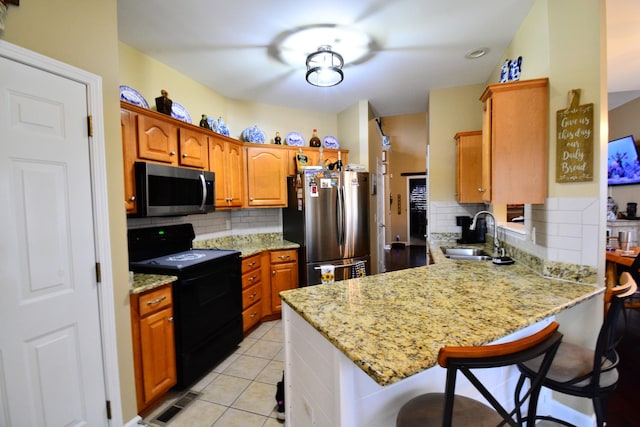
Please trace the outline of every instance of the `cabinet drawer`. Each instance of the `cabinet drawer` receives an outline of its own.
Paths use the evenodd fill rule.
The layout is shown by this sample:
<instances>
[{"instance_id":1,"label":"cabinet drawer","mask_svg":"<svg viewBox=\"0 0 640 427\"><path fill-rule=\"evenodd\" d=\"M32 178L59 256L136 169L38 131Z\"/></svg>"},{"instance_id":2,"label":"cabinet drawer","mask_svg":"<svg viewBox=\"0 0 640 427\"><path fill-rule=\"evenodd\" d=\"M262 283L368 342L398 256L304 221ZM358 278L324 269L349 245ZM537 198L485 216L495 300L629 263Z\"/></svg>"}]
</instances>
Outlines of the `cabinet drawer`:
<instances>
[{"instance_id":1,"label":"cabinet drawer","mask_svg":"<svg viewBox=\"0 0 640 427\"><path fill-rule=\"evenodd\" d=\"M256 284L260 283L261 279L261 271L259 270L254 270L249 272L242 275L242 289L246 289Z\"/></svg>"},{"instance_id":2,"label":"cabinet drawer","mask_svg":"<svg viewBox=\"0 0 640 427\"><path fill-rule=\"evenodd\" d=\"M246 331L252 327L261 320L262 316L262 304L258 303L253 305L247 309L243 311L243 330Z\"/></svg>"},{"instance_id":3,"label":"cabinet drawer","mask_svg":"<svg viewBox=\"0 0 640 427\"><path fill-rule=\"evenodd\" d=\"M262 286L259 282L254 285L244 290L242 294L243 308L246 308L250 306L261 299L262 295Z\"/></svg>"},{"instance_id":4,"label":"cabinet drawer","mask_svg":"<svg viewBox=\"0 0 640 427\"><path fill-rule=\"evenodd\" d=\"M254 269L260 268L261 264L261 258L259 254L248 257L242 259L242 273L245 273Z\"/></svg>"},{"instance_id":5,"label":"cabinet drawer","mask_svg":"<svg viewBox=\"0 0 640 427\"><path fill-rule=\"evenodd\" d=\"M138 299L140 316L142 317L149 314L172 305L171 285L167 285L160 288L141 294Z\"/></svg>"},{"instance_id":6,"label":"cabinet drawer","mask_svg":"<svg viewBox=\"0 0 640 427\"><path fill-rule=\"evenodd\" d=\"M289 250L270 251L270 262L275 263L288 262L297 261L297 249L293 249Z\"/></svg>"}]
</instances>

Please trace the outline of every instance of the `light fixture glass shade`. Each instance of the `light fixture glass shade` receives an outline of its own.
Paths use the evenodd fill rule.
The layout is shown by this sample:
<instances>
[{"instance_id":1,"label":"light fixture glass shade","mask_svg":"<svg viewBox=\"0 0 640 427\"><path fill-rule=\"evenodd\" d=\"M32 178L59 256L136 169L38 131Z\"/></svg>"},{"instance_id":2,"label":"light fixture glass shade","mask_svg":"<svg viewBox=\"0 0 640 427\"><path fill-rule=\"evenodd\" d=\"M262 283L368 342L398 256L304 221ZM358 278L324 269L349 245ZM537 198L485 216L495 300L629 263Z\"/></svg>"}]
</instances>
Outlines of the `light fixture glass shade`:
<instances>
[{"instance_id":1,"label":"light fixture glass shade","mask_svg":"<svg viewBox=\"0 0 640 427\"><path fill-rule=\"evenodd\" d=\"M344 63L342 56L335 52L331 51L331 46L327 45L319 46L318 51L308 55L306 62L307 69L306 78L307 82L315 86L326 87L337 85L343 80L344 76L342 70Z\"/></svg>"}]
</instances>

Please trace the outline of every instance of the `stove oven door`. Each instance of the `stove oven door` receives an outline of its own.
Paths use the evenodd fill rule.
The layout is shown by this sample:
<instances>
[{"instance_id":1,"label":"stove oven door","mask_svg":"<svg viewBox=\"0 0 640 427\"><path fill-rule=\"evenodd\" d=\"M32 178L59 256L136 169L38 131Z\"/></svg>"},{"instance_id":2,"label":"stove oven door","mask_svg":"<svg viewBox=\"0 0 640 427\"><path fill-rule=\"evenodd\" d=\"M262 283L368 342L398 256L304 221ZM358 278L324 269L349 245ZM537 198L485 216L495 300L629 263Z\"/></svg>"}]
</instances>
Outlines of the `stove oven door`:
<instances>
[{"instance_id":1,"label":"stove oven door","mask_svg":"<svg viewBox=\"0 0 640 427\"><path fill-rule=\"evenodd\" d=\"M188 386L210 370L227 355L235 350L242 339L242 305L241 282L241 266L239 257L225 257L225 259L207 263L187 273L181 273L173 288L176 341L176 353L178 376L178 387L182 388Z\"/></svg>"}]
</instances>

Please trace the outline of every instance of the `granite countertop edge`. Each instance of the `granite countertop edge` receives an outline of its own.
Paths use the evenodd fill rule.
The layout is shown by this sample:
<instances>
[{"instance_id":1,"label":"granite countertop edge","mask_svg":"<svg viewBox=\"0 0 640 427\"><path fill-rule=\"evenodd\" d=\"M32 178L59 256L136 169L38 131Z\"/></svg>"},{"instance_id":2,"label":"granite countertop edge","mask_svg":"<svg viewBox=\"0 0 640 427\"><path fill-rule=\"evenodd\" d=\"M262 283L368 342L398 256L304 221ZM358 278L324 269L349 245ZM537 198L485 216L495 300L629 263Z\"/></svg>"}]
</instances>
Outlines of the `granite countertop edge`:
<instances>
[{"instance_id":1,"label":"granite countertop edge","mask_svg":"<svg viewBox=\"0 0 640 427\"><path fill-rule=\"evenodd\" d=\"M280 292L282 300L381 386L392 384L436 365L439 348L445 345L484 345L515 332L605 292L604 287L543 277L517 263L510 265L495 265L489 261L452 261L443 256L438 244L429 245L435 264L338 282L330 285L320 285Z\"/></svg>"}]
</instances>

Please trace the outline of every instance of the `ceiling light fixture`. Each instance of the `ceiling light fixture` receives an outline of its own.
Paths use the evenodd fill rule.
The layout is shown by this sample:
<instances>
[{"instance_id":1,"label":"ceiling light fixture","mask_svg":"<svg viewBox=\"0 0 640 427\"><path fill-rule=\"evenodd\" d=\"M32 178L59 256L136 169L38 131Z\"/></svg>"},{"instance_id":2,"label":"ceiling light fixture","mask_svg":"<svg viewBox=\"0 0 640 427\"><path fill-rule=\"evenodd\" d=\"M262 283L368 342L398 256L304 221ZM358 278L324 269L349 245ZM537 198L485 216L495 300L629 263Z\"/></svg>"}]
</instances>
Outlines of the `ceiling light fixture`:
<instances>
[{"instance_id":1,"label":"ceiling light fixture","mask_svg":"<svg viewBox=\"0 0 640 427\"><path fill-rule=\"evenodd\" d=\"M307 70L306 77L307 82L314 86L325 87L334 86L342 82L344 75L342 69L344 61L341 55L332 51L330 45L321 45L317 51L308 55L306 61Z\"/></svg>"},{"instance_id":2,"label":"ceiling light fixture","mask_svg":"<svg viewBox=\"0 0 640 427\"><path fill-rule=\"evenodd\" d=\"M465 54L466 59L476 59L486 55L489 49L484 47L482 48L478 48L470 51Z\"/></svg>"}]
</instances>

